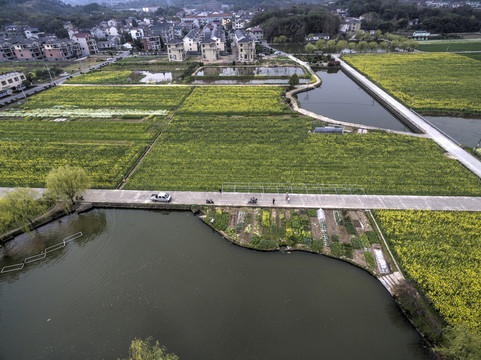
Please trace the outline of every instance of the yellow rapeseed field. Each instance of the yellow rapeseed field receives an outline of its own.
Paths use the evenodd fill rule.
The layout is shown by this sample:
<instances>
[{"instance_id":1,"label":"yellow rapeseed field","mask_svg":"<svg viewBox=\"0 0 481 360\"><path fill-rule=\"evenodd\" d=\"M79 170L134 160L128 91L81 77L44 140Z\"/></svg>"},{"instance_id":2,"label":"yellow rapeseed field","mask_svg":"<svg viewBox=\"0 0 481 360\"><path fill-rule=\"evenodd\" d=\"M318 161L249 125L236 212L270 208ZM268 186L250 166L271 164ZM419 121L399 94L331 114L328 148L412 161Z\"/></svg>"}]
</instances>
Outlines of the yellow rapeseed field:
<instances>
[{"instance_id":1,"label":"yellow rapeseed field","mask_svg":"<svg viewBox=\"0 0 481 360\"><path fill-rule=\"evenodd\" d=\"M374 83L379 82L382 87L405 104L421 112L472 113L481 114L481 61L476 60L462 55L450 53L423 53L393 54L366 54L344 57L345 61L355 67L362 73L366 74Z\"/></svg>"}]
</instances>

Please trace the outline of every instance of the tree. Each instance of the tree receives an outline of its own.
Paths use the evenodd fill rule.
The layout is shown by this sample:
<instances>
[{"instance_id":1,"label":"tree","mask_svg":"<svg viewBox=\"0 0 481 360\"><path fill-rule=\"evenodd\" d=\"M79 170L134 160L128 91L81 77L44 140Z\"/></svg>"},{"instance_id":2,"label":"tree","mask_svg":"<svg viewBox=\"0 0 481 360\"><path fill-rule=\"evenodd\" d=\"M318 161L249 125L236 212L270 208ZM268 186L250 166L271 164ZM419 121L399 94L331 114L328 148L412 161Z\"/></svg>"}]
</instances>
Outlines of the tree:
<instances>
[{"instance_id":1,"label":"tree","mask_svg":"<svg viewBox=\"0 0 481 360\"><path fill-rule=\"evenodd\" d=\"M138 23L136 19L133 19L132 22L132 27L138 27Z\"/></svg>"},{"instance_id":2,"label":"tree","mask_svg":"<svg viewBox=\"0 0 481 360\"><path fill-rule=\"evenodd\" d=\"M329 40L328 42L327 40L326 47L326 51L329 52L334 52L336 48L336 41L334 40Z\"/></svg>"},{"instance_id":3,"label":"tree","mask_svg":"<svg viewBox=\"0 0 481 360\"><path fill-rule=\"evenodd\" d=\"M10 225L19 224L24 230L28 232L33 224L32 217L40 214L46 208L44 200L38 198L38 194L30 188L18 188L11 191L7 192L2 201L2 212L5 211L5 217Z\"/></svg>"},{"instance_id":4,"label":"tree","mask_svg":"<svg viewBox=\"0 0 481 360\"><path fill-rule=\"evenodd\" d=\"M434 348L434 351L450 359L463 360L472 360L481 359L481 334L470 330L464 324L456 327L449 327L445 329L443 336L444 344L446 345Z\"/></svg>"},{"instance_id":5,"label":"tree","mask_svg":"<svg viewBox=\"0 0 481 360\"><path fill-rule=\"evenodd\" d=\"M167 354L165 346L161 348L157 340L153 345L151 344L152 338L147 338L146 340L134 339L131 344L129 350L129 356L122 360L178 360L179 358L174 354Z\"/></svg>"},{"instance_id":6,"label":"tree","mask_svg":"<svg viewBox=\"0 0 481 360\"><path fill-rule=\"evenodd\" d=\"M316 44L315 44L318 50L323 50L324 46L325 48L326 41L324 39L321 39L317 40Z\"/></svg>"},{"instance_id":7,"label":"tree","mask_svg":"<svg viewBox=\"0 0 481 360\"><path fill-rule=\"evenodd\" d=\"M357 48L359 52L361 52L367 49L368 45L367 41L361 41L357 44Z\"/></svg>"},{"instance_id":8,"label":"tree","mask_svg":"<svg viewBox=\"0 0 481 360\"><path fill-rule=\"evenodd\" d=\"M376 41L372 41L368 43L368 47L371 52L372 52L378 48L378 45Z\"/></svg>"},{"instance_id":9,"label":"tree","mask_svg":"<svg viewBox=\"0 0 481 360\"><path fill-rule=\"evenodd\" d=\"M67 208L74 204L74 197L83 193L89 187L89 179L84 169L77 167L63 166L51 171L50 172L47 177L46 182L48 194L55 199L60 199L65 202Z\"/></svg>"},{"instance_id":10,"label":"tree","mask_svg":"<svg viewBox=\"0 0 481 360\"><path fill-rule=\"evenodd\" d=\"M292 89L299 84L299 78L297 74L293 74L290 78L289 83L291 89Z\"/></svg>"},{"instance_id":11,"label":"tree","mask_svg":"<svg viewBox=\"0 0 481 360\"><path fill-rule=\"evenodd\" d=\"M347 48L347 41L345 40L339 40L336 45L338 53L339 52L340 52L345 49Z\"/></svg>"},{"instance_id":12,"label":"tree","mask_svg":"<svg viewBox=\"0 0 481 360\"><path fill-rule=\"evenodd\" d=\"M317 49L315 45L309 42L305 47L305 52L310 54L311 53L312 53Z\"/></svg>"}]
</instances>

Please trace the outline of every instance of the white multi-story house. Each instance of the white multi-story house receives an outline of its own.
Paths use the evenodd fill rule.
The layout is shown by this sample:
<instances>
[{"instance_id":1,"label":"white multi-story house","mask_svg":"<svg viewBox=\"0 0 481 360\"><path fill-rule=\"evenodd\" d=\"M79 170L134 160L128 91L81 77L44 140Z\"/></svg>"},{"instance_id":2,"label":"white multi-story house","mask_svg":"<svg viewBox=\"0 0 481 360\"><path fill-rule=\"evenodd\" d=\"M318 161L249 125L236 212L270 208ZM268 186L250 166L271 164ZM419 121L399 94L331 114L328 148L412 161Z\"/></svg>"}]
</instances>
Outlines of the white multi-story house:
<instances>
[{"instance_id":1,"label":"white multi-story house","mask_svg":"<svg viewBox=\"0 0 481 360\"><path fill-rule=\"evenodd\" d=\"M183 39L183 43L185 51L190 52L199 52L199 43L201 39L201 33L199 28L193 28Z\"/></svg>"},{"instance_id":2,"label":"white multi-story house","mask_svg":"<svg viewBox=\"0 0 481 360\"><path fill-rule=\"evenodd\" d=\"M79 44L82 56L86 56L91 55L98 54L98 47L96 42L95 39L93 39L89 33L76 33L71 36L71 39Z\"/></svg>"},{"instance_id":3,"label":"white multi-story house","mask_svg":"<svg viewBox=\"0 0 481 360\"><path fill-rule=\"evenodd\" d=\"M254 62L256 53L255 48L255 40L248 35L245 31L241 30L236 30L235 33L234 40L232 48L233 49L234 61L241 62Z\"/></svg>"},{"instance_id":4,"label":"white multi-story house","mask_svg":"<svg viewBox=\"0 0 481 360\"><path fill-rule=\"evenodd\" d=\"M183 41L178 39L172 39L167 42L167 46L168 54L169 61L183 61L185 58L185 53Z\"/></svg>"},{"instance_id":5,"label":"white multi-story house","mask_svg":"<svg viewBox=\"0 0 481 360\"><path fill-rule=\"evenodd\" d=\"M142 39L145 35L144 36L144 31L142 28L138 27L134 27L134 28L129 29L129 32L132 37L133 40Z\"/></svg>"}]
</instances>

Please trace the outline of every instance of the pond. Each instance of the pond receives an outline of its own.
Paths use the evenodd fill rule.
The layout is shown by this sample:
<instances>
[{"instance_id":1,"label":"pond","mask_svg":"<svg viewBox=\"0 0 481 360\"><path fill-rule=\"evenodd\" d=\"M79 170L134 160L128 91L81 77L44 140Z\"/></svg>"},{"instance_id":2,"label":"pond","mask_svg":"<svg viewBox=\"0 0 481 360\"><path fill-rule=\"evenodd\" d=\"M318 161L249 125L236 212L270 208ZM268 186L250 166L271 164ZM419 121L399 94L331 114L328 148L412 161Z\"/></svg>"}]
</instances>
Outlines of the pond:
<instances>
[{"instance_id":1,"label":"pond","mask_svg":"<svg viewBox=\"0 0 481 360\"><path fill-rule=\"evenodd\" d=\"M327 359L429 359L419 336L402 314L380 282L365 272L343 262L318 255L303 253L262 253L233 246L189 212L162 212L138 210L94 210L87 213L72 216L50 224L33 233L33 237L23 236L7 244L5 250L10 256L0 258L1 266L17 262L80 230L84 235L40 261L27 265L20 271L0 275L0 317L3 331L0 340L0 359L114 359L126 355L131 339L151 336L183 359L312 359L321 357Z\"/></svg>"},{"instance_id":2,"label":"pond","mask_svg":"<svg viewBox=\"0 0 481 360\"><path fill-rule=\"evenodd\" d=\"M198 85L206 84L213 85L249 85L270 84L284 84L289 85L289 79L261 79L249 80L245 79L235 80L222 80L208 79L206 80L195 80L190 83ZM311 79L299 79L299 84L304 84L308 83Z\"/></svg>"},{"instance_id":3,"label":"pond","mask_svg":"<svg viewBox=\"0 0 481 360\"><path fill-rule=\"evenodd\" d=\"M166 82L170 82L174 79L173 78L172 72L162 72L154 73L146 71L141 71L141 74L145 76L143 78L139 80L142 83L151 83Z\"/></svg>"},{"instance_id":4,"label":"pond","mask_svg":"<svg viewBox=\"0 0 481 360\"><path fill-rule=\"evenodd\" d=\"M393 115L341 71L333 72L329 72L325 70L315 72L322 80L321 86L313 90L298 94L297 96L302 108L313 112L336 120L377 127L388 129L406 131L410 131L409 128L402 123Z\"/></svg>"},{"instance_id":5,"label":"pond","mask_svg":"<svg viewBox=\"0 0 481 360\"><path fill-rule=\"evenodd\" d=\"M294 74L301 76L306 75L303 69L299 67L293 66L282 66L274 67L258 66L259 67L250 66L248 67L204 67L200 69L195 74L195 76L264 76L280 76L278 77L290 76Z\"/></svg>"},{"instance_id":6,"label":"pond","mask_svg":"<svg viewBox=\"0 0 481 360\"><path fill-rule=\"evenodd\" d=\"M462 146L475 147L481 139L481 119L464 118L456 117L438 117L426 116L425 118L437 127L452 137Z\"/></svg>"}]
</instances>

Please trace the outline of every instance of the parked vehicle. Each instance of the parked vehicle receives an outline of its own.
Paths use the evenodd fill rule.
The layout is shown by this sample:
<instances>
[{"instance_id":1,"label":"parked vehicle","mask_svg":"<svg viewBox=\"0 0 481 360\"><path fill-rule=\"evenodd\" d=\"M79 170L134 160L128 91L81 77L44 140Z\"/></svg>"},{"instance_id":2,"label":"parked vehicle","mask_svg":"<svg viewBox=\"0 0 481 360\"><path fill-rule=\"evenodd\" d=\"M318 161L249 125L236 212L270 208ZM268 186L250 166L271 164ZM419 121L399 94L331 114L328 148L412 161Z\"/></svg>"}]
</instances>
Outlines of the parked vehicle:
<instances>
[{"instance_id":1,"label":"parked vehicle","mask_svg":"<svg viewBox=\"0 0 481 360\"><path fill-rule=\"evenodd\" d=\"M155 202L170 202L172 198L168 193L164 192L159 192L159 193L151 195L150 199Z\"/></svg>"}]
</instances>

